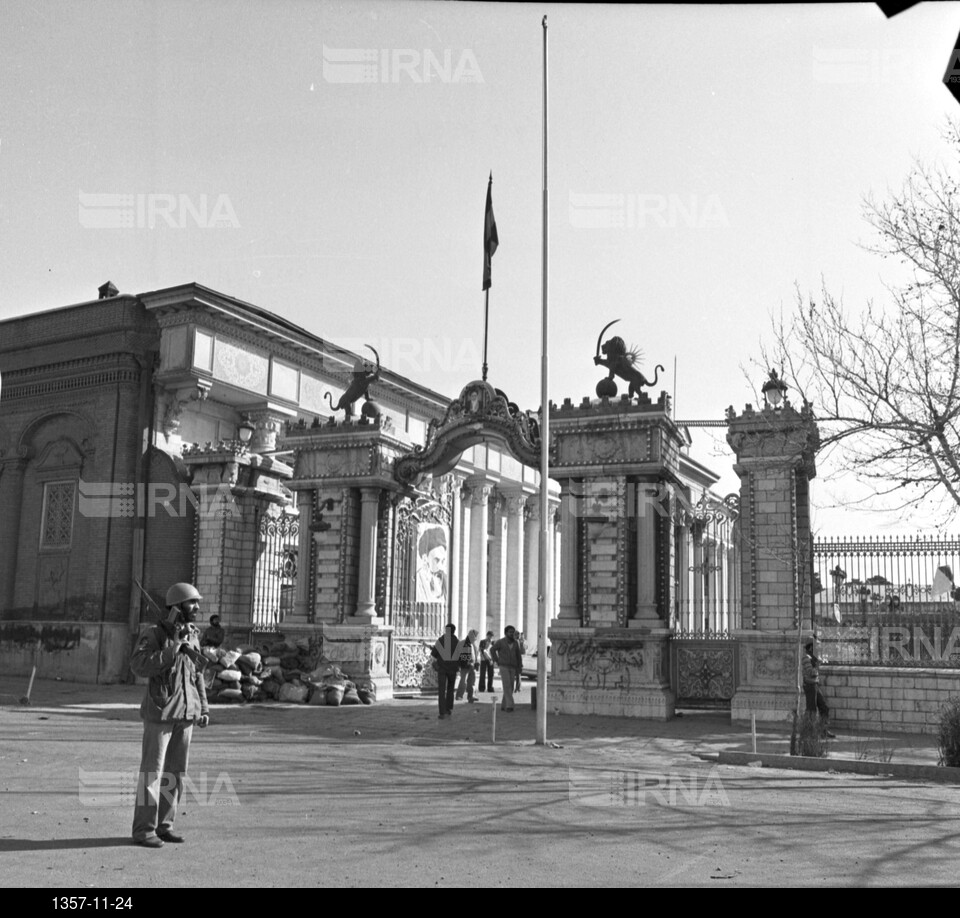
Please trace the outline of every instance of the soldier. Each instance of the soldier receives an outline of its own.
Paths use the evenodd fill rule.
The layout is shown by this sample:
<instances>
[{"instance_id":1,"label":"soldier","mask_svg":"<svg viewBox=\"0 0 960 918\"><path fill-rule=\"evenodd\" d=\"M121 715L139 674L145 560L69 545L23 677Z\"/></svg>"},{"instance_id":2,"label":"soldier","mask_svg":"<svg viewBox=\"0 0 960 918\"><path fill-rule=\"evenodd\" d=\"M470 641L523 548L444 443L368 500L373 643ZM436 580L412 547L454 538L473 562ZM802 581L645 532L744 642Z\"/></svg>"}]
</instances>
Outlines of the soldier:
<instances>
[{"instance_id":1,"label":"soldier","mask_svg":"<svg viewBox=\"0 0 960 918\"><path fill-rule=\"evenodd\" d=\"M146 632L139 641L130 663L133 673L149 680L140 711L144 724L141 761L132 831L134 842L149 848L161 848L165 842L180 843L184 838L172 831L182 789L182 780L188 766L188 756L194 723L205 728L209 720L199 641L199 630L195 624L202 597L192 584L176 583L166 593L167 618Z\"/></svg>"}]
</instances>

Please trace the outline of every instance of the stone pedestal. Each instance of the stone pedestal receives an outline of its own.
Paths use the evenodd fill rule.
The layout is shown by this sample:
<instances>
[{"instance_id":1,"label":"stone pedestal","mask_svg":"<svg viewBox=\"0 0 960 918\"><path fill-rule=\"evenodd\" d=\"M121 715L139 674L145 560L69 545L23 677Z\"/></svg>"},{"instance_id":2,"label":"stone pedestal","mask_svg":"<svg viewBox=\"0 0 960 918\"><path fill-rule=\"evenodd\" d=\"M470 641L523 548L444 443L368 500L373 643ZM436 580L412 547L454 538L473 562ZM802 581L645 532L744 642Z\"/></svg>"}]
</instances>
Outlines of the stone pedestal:
<instances>
[{"instance_id":1,"label":"stone pedestal","mask_svg":"<svg viewBox=\"0 0 960 918\"><path fill-rule=\"evenodd\" d=\"M783 720L798 706L797 654L798 632L810 629L812 610L812 551L809 508L809 482L816 474L814 458L819 445L819 435L809 404L798 412L786 401L780 409L768 407L758 412L748 405L740 415L728 409L728 441L738 458L734 467L741 480L739 531L741 582L741 628L733 633L739 643L740 673L731 708L732 721L747 721L752 713L761 721Z\"/></svg>"},{"instance_id":2,"label":"stone pedestal","mask_svg":"<svg viewBox=\"0 0 960 918\"><path fill-rule=\"evenodd\" d=\"M552 669L548 699L549 707L564 713L624 716L667 721L674 716L675 697L670 688L668 643L671 633L668 629L635 627L624 629L573 627L562 624L550 628Z\"/></svg>"},{"instance_id":3,"label":"stone pedestal","mask_svg":"<svg viewBox=\"0 0 960 918\"><path fill-rule=\"evenodd\" d=\"M731 635L738 643L740 672L738 685L731 703L731 721L736 722L749 722L753 714L758 721L782 721L788 719L796 708L797 694L797 634L750 630L737 630Z\"/></svg>"}]
</instances>

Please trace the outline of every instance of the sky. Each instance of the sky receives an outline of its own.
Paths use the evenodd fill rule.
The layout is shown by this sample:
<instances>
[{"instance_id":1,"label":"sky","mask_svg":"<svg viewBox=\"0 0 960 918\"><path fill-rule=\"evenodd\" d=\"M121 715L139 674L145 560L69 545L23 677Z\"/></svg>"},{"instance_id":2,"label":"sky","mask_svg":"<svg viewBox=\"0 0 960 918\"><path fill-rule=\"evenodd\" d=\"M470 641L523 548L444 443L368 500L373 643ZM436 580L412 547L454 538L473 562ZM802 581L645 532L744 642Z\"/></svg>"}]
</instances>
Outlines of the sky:
<instances>
[{"instance_id":1,"label":"sky","mask_svg":"<svg viewBox=\"0 0 960 918\"><path fill-rule=\"evenodd\" d=\"M774 315L791 310L796 296L828 287L852 307L883 296L888 266L862 247L874 238L862 215L863 196L900 187L913 163L946 156L940 132L958 106L941 82L960 28L960 3L921 4L888 20L875 4L730 6L497 4L493 3L108 0L38 4L10 0L0 6L0 320L90 299L107 279L131 294L194 281L257 305L356 351L373 344L391 370L452 396L480 374L483 340L482 229L489 173L500 241L490 294L489 380L525 409L540 406L543 14L549 24L549 396L552 402L593 396L603 372L592 363L598 334L605 324L643 353L642 370L673 396L675 419L723 420L725 408L755 402L766 373L755 364ZM824 456L814 488L814 528L826 535L900 531L902 516L838 511L837 504L857 493ZM694 430L693 456L721 473L720 494L739 488L721 430Z\"/></svg>"}]
</instances>

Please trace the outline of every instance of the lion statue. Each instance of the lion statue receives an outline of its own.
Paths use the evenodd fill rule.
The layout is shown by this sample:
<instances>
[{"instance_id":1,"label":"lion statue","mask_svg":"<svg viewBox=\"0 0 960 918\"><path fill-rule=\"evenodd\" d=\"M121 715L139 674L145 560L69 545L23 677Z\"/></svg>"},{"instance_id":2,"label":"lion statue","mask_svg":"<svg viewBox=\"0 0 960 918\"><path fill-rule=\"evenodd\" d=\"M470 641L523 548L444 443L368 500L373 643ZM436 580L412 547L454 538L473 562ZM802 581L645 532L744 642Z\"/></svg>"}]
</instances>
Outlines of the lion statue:
<instances>
[{"instance_id":1,"label":"lion statue","mask_svg":"<svg viewBox=\"0 0 960 918\"><path fill-rule=\"evenodd\" d=\"M596 355L594 359L595 365L601 365L609 369L609 380L617 376L629 383L628 394L630 398L641 393L641 387L653 387L657 385L659 371L664 371L664 367L658 364L655 368L654 381L648 381L636 366L638 355L636 351L628 350L623 339L618 336L611 336L600 348L605 356Z\"/></svg>"}]
</instances>

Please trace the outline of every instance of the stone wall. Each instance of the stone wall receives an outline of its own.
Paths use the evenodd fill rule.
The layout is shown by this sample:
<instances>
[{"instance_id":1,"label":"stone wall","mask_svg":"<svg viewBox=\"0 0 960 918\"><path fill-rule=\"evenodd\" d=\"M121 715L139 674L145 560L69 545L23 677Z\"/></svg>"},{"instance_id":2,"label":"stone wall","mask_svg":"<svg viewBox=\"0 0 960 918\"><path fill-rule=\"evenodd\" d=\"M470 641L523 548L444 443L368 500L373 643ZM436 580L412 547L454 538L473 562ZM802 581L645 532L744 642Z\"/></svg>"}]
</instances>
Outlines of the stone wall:
<instances>
[{"instance_id":1,"label":"stone wall","mask_svg":"<svg viewBox=\"0 0 960 918\"><path fill-rule=\"evenodd\" d=\"M945 703L960 696L960 670L937 668L900 668L885 666L846 666L838 664L824 664L821 669L821 687L831 712L831 722L842 729L878 730L914 733L937 733L940 710Z\"/></svg>"}]
</instances>

